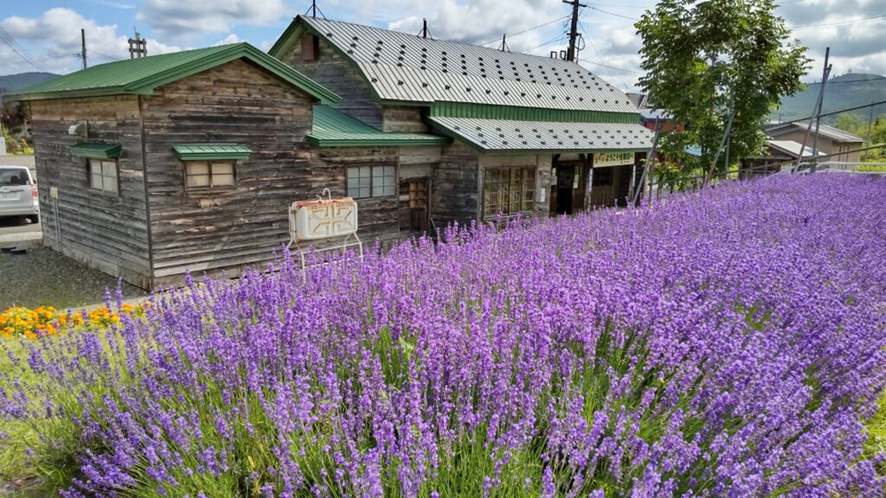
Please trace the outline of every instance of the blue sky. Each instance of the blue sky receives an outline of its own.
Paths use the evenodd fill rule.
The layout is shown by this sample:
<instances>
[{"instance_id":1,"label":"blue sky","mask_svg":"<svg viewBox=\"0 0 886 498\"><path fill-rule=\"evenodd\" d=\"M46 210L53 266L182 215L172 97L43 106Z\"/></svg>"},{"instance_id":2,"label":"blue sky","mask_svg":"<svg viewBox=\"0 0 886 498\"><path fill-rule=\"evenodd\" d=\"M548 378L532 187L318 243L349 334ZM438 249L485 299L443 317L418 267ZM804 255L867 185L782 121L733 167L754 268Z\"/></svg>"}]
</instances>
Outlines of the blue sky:
<instances>
[{"instance_id":1,"label":"blue sky","mask_svg":"<svg viewBox=\"0 0 886 498\"><path fill-rule=\"evenodd\" d=\"M294 17L310 8L310 0L3 0L0 21L6 40L0 39L0 75L39 70L64 73L79 69L80 28L86 28L90 65L128 57L126 40L136 29L148 40L149 55L230 42L245 41L267 50ZM510 50L544 55L565 48L564 19L570 9L559 0L435 0L423 3L412 0L317 0L321 11L329 18L418 33L423 18L428 18L431 34L437 38L497 46L503 33L508 32ZM850 71L886 74L886 50L880 34L886 31L886 4L881 0L782 0L778 11L795 30L794 35L810 48L810 54L816 61L807 81L821 73L820 60L826 46L831 46L835 75ZM654 6L655 0L584 0L580 26L586 45L580 56L583 65L623 89L634 89L640 72L639 40L632 25L645 10Z\"/></svg>"}]
</instances>

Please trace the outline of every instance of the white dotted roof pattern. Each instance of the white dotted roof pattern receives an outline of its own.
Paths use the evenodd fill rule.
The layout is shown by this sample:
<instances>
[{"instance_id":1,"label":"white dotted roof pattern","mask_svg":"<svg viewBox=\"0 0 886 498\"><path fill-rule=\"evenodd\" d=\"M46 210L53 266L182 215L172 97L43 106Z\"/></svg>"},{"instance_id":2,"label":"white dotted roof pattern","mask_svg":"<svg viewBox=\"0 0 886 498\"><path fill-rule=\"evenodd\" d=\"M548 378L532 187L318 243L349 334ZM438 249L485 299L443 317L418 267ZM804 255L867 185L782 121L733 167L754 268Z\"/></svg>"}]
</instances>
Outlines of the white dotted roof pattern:
<instances>
[{"instance_id":1,"label":"white dotted roof pattern","mask_svg":"<svg viewBox=\"0 0 886 498\"><path fill-rule=\"evenodd\" d=\"M448 101L499 105L612 112L638 112L637 108L622 91L599 78L578 64L558 59L510 52L453 42L423 38L409 34L342 22L308 17L299 18L358 64L381 99L420 102Z\"/></svg>"},{"instance_id":2,"label":"white dotted roof pattern","mask_svg":"<svg viewBox=\"0 0 886 498\"><path fill-rule=\"evenodd\" d=\"M533 150L568 151L645 151L651 147L653 136L651 131L639 124L613 123L585 123L497 120L473 118L434 117L429 120L436 126L484 150Z\"/></svg>"}]
</instances>

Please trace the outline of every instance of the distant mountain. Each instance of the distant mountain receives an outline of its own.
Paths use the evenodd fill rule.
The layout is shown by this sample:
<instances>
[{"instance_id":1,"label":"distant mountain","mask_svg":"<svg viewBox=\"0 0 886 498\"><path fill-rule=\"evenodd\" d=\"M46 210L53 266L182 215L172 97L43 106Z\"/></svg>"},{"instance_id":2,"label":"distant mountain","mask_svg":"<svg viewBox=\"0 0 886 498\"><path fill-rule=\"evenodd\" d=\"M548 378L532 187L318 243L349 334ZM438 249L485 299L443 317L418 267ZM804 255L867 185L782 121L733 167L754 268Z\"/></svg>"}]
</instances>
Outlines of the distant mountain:
<instances>
[{"instance_id":1,"label":"distant mountain","mask_svg":"<svg viewBox=\"0 0 886 498\"><path fill-rule=\"evenodd\" d=\"M18 74L0 76L0 100L2 100L3 94L13 92L23 88L41 83L59 77L59 75L43 72L27 72Z\"/></svg>"},{"instance_id":2,"label":"distant mountain","mask_svg":"<svg viewBox=\"0 0 886 498\"><path fill-rule=\"evenodd\" d=\"M825 88L825 94L823 108L824 113L867 104L873 101L886 101L886 76L881 75L848 73L829 80ZM783 99L781 108L775 111L770 118L775 121L784 121L807 117L811 115L821 87L820 83L808 84L805 91L789 98ZM867 121L869 117L869 108L852 112ZM886 113L886 104L874 107L874 117ZM826 123L833 123L835 116L823 118Z\"/></svg>"}]
</instances>

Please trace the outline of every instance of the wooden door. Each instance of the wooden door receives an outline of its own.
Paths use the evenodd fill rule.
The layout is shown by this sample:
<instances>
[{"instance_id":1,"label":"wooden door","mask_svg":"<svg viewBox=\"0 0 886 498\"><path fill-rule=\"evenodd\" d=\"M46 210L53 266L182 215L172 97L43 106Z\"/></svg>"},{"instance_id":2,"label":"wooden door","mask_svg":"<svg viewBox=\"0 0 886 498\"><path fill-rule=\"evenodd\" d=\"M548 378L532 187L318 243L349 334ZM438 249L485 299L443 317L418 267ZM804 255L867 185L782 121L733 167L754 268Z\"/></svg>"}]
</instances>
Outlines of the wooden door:
<instances>
[{"instance_id":1,"label":"wooden door","mask_svg":"<svg viewBox=\"0 0 886 498\"><path fill-rule=\"evenodd\" d=\"M400 182L400 201L399 214L400 228L401 232L415 234L428 231L428 178L417 178L404 180Z\"/></svg>"}]
</instances>

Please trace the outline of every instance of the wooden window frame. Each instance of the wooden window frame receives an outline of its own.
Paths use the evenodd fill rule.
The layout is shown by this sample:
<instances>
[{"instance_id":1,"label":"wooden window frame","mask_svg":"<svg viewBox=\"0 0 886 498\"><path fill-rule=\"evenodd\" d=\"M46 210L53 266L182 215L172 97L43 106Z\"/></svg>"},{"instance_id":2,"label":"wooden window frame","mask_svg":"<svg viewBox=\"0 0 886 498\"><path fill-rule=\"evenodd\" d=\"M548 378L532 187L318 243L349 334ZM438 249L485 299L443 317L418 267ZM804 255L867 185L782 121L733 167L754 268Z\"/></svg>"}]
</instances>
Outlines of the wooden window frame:
<instances>
[{"instance_id":1,"label":"wooden window frame","mask_svg":"<svg viewBox=\"0 0 886 498\"><path fill-rule=\"evenodd\" d=\"M105 195L119 197L120 195L120 181L119 160L116 158L106 158L86 157L87 185L90 191ZM99 175L102 179L102 188L97 188L93 186L93 163L95 162L100 165L103 163L114 163L114 169L116 188L115 190L109 190L104 188L104 178L109 178L109 176L105 175L103 170Z\"/></svg>"},{"instance_id":2,"label":"wooden window frame","mask_svg":"<svg viewBox=\"0 0 886 498\"><path fill-rule=\"evenodd\" d=\"M514 167L503 167L485 168L483 175L483 219L490 219L500 215L506 217L513 217L521 213L534 212L536 194L538 186L537 173L537 166L516 166ZM497 186L496 193L498 197L498 202L490 203L490 184ZM511 187L515 186L519 186L517 197ZM516 172L524 176L518 179L514 176ZM495 212L490 211L491 206Z\"/></svg>"},{"instance_id":3,"label":"wooden window frame","mask_svg":"<svg viewBox=\"0 0 886 498\"><path fill-rule=\"evenodd\" d=\"M615 174L614 169L620 166L607 166L605 167L601 167L593 168L593 173L591 188L598 187L612 187L614 184Z\"/></svg>"},{"instance_id":4,"label":"wooden window frame","mask_svg":"<svg viewBox=\"0 0 886 498\"><path fill-rule=\"evenodd\" d=\"M234 190L238 187L237 160L229 160L219 160L213 161L209 160L203 161L182 161L183 180L185 191L189 193L211 193L228 192ZM188 180L189 176L199 176L197 175L188 175L188 165L194 163L207 163L208 170L209 186L188 186ZM227 163L231 164L231 174L233 178L233 182L231 185L213 186L213 163Z\"/></svg>"},{"instance_id":5,"label":"wooden window frame","mask_svg":"<svg viewBox=\"0 0 886 498\"><path fill-rule=\"evenodd\" d=\"M348 197L355 199L371 199L394 198L398 196L399 185L397 167L391 164L364 164L360 165L349 165L346 169L346 190ZM381 168L391 168L391 185L382 184L380 188L390 188L390 193L377 195L375 194L376 186L376 169ZM357 175L357 179L367 178L369 182L368 185L357 185L353 188L357 190L364 189L369 189L369 195L363 195L355 194L351 186L351 180L353 178L353 171L362 169L363 168L369 168L369 177ZM381 174L379 178L384 178L388 175Z\"/></svg>"}]
</instances>

